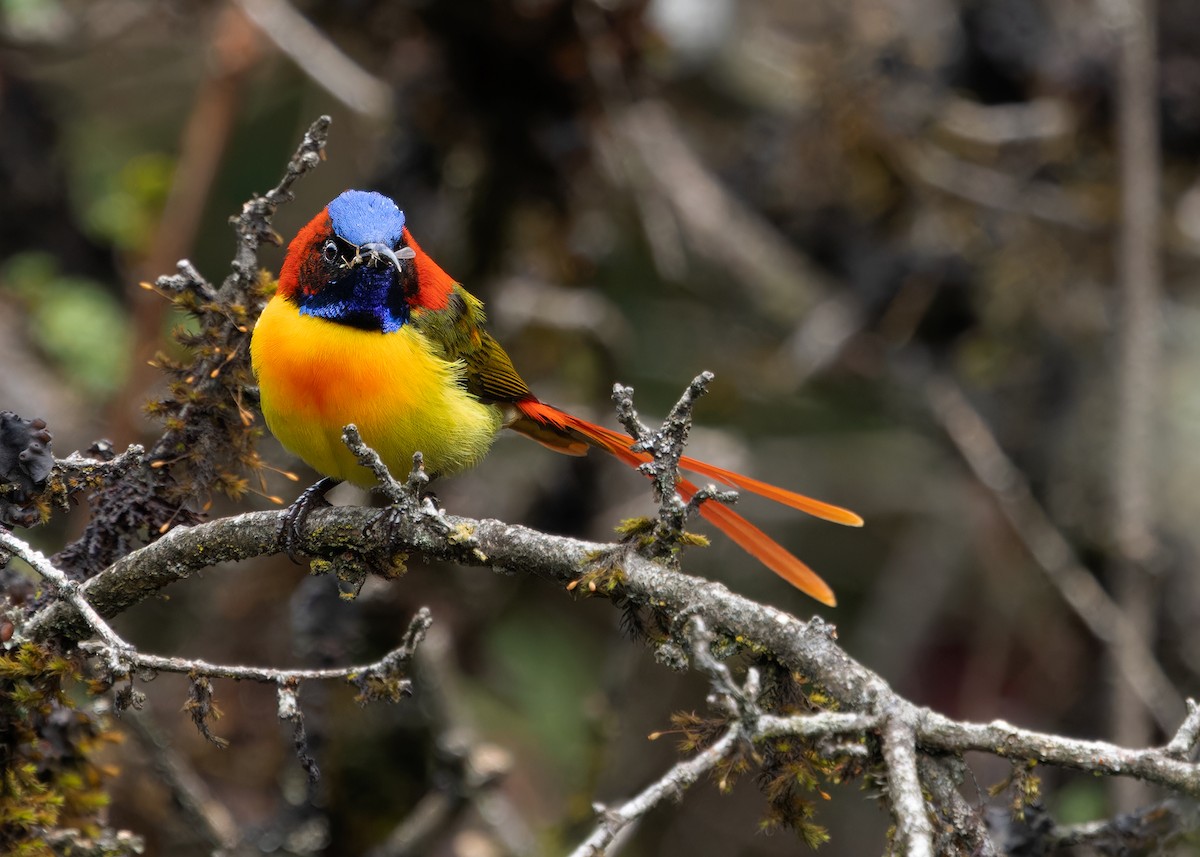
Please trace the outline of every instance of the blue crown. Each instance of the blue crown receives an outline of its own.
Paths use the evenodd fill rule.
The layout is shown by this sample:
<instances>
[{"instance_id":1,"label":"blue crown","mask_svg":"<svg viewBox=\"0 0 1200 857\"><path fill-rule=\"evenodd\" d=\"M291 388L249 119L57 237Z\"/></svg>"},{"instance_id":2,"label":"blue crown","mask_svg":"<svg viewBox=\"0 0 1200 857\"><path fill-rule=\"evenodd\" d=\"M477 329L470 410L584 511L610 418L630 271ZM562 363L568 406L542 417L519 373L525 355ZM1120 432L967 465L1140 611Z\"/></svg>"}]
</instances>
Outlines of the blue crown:
<instances>
[{"instance_id":1,"label":"blue crown","mask_svg":"<svg viewBox=\"0 0 1200 857\"><path fill-rule=\"evenodd\" d=\"M327 206L336 235L356 246L377 242L393 247L399 243L405 223L405 216L392 199L379 193L349 190L342 193Z\"/></svg>"}]
</instances>

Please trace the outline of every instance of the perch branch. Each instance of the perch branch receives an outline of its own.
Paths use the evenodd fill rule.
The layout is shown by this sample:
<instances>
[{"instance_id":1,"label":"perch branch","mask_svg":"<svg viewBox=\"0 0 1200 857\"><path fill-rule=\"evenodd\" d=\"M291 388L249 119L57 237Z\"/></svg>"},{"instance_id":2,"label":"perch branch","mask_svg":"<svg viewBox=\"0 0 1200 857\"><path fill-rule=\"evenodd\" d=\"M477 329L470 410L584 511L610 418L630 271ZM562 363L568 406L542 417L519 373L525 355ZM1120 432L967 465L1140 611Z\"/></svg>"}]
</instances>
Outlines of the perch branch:
<instances>
[{"instance_id":1,"label":"perch branch","mask_svg":"<svg viewBox=\"0 0 1200 857\"><path fill-rule=\"evenodd\" d=\"M806 622L775 608L740 597L721 584L692 577L635 554L624 561L627 596L638 601L651 601L672 615L686 611L719 632L739 636L772 654L780 663L820 684L844 711L878 712L900 699L882 678L853 659L836 644L833 627L816 617ZM177 529L120 560L76 590L101 617L113 617L170 584L211 566L268 554L276 549L276 535L284 512L264 510ZM1022 729L999 722L985 725L960 723L925 709L915 709L917 742L925 749L946 752L979 750L1019 761L1030 758L1105 775L1134 776L1200 797L1200 767L1160 749L1131 750L1102 742L1082 741ZM478 520L445 515L448 532L442 533L403 516L390 531L396 547L471 566L484 566L503 573L525 573L565 586L590 567L598 552L613 551L615 546L550 535L493 520ZM340 507L316 510L301 530L303 550L310 556L337 555L360 544L362 530L379 516L376 509ZM34 640L58 635L77 639L90 633L77 605L69 600L43 608L23 624L20 632ZM468 545L456 534L471 533Z\"/></svg>"}]
</instances>

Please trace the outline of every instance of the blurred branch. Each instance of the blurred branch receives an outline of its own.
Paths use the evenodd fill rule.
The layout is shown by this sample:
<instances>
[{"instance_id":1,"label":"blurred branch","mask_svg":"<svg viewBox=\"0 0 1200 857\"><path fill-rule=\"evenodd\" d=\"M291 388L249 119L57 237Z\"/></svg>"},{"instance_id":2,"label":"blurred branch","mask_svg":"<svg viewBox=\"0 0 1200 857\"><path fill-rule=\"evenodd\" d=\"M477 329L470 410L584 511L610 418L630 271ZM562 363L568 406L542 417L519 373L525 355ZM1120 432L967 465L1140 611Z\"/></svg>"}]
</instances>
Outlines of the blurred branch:
<instances>
[{"instance_id":1,"label":"blurred branch","mask_svg":"<svg viewBox=\"0 0 1200 857\"><path fill-rule=\"evenodd\" d=\"M763 314L786 325L799 321L810 306L835 289L828 277L778 233L774 227L718 181L689 144L664 103L647 100L626 106L609 116L611 137L599 137L596 148L605 155L611 178L636 199L649 198L654 209L669 212L693 252L735 275L731 281L746 290L746 296Z\"/></svg>"},{"instance_id":2,"label":"blurred branch","mask_svg":"<svg viewBox=\"0 0 1200 857\"><path fill-rule=\"evenodd\" d=\"M450 649L451 639L447 631L434 627L415 656L414 669L421 691L421 705L431 729L435 732L438 772L433 778L433 786L380 844L369 852L367 857L410 857L428 853L471 809L481 818L508 853L519 856L536 851L530 832L517 816L501 786L512 767L513 755L500 746L481 740L468 720L460 694L457 671Z\"/></svg>"},{"instance_id":3,"label":"blurred branch","mask_svg":"<svg viewBox=\"0 0 1200 857\"><path fill-rule=\"evenodd\" d=\"M1034 496L1025 477L1003 451L993 433L957 385L946 376L936 375L924 382L924 393L929 407L982 485L989 490L1016 534L1066 602L1096 638L1106 645L1123 677L1165 732L1170 730L1181 714L1184 701L1153 654L1137 624L1079 561L1066 537L1059 531Z\"/></svg>"},{"instance_id":4,"label":"blurred branch","mask_svg":"<svg viewBox=\"0 0 1200 857\"><path fill-rule=\"evenodd\" d=\"M1155 633L1160 552L1154 529L1153 489L1155 432L1161 359L1159 306L1161 300L1160 225L1161 168L1157 66L1156 3L1139 0L1101 0L1100 4L1114 25L1118 48L1116 115L1120 172L1121 214L1115 261L1123 306L1117 314L1119 347L1115 397L1116 418L1111 489L1113 529L1117 553L1114 586L1116 597L1133 621L1139 640L1150 641ZM1149 739L1153 731L1144 712L1127 690L1128 678L1113 684L1112 711L1118 741L1136 745ZM1130 809L1145 799L1145 791L1125 785L1119 787L1121 808Z\"/></svg>"},{"instance_id":5,"label":"blurred branch","mask_svg":"<svg viewBox=\"0 0 1200 857\"><path fill-rule=\"evenodd\" d=\"M681 281L686 273L685 245L696 255L731 273L730 279L764 315L786 325L798 322L815 303L837 290L836 284L765 219L715 176L694 149L665 101L651 98L636 99L625 79L600 9L580 2L575 9L580 29L584 34L589 70L604 109L605 126L595 129L592 143L611 182L624 190L636 204L660 275Z\"/></svg>"},{"instance_id":6,"label":"blurred branch","mask_svg":"<svg viewBox=\"0 0 1200 857\"><path fill-rule=\"evenodd\" d=\"M133 857L144 853L146 846L143 838L124 830L119 831L103 830L94 836L73 828L59 828L45 832L41 844L50 849L49 853L65 855L72 857Z\"/></svg>"},{"instance_id":7,"label":"blurred branch","mask_svg":"<svg viewBox=\"0 0 1200 857\"><path fill-rule=\"evenodd\" d=\"M1093 213L1056 184L1012 175L994 168L978 165L957 157L933 144L915 143L896 147L895 154L899 164L921 182L978 206L1026 217L1083 232L1095 232L1104 227L1108 222Z\"/></svg>"},{"instance_id":8,"label":"blurred branch","mask_svg":"<svg viewBox=\"0 0 1200 857\"><path fill-rule=\"evenodd\" d=\"M1139 808L1133 812L1091 822L1054 828L1050 832L1051 854L1070 848L1069 854L1077 854L1080 846L1087 847L1099 854L1161 854L1182 837L1195 834L1200 828L1200 805L1193 800L1171 799Z\"/></svg>"},{"instance_id":9,"label":"blurred branch","mask_svg":"<svg viewBox=\"0 0 1200 857\"><path fill-rule=\"evenodd\" d=\"M385 120L391 115L393 94L389 86L366 71L338 47L321 31L314 26L287 0L236 0L237 4L251 21L315 83L352 110L375 119Z\"/></svg>"},{"instance_id":10,"label":"blurred branch","mask_svg":"<svg viewBox=\"0 0 1200 857\"><path fill-rule=\"evenodd\" d=\"M985 104L947 93L936 122L941 130L970 142L993 148L1019 143L1059 141L1077 132L1077 128L1068 103L1063 99L1051 97L1040 97L1027 102Z\"/></svg>"},{"instance_id":11,"label":"blurred branch","mask_svg":"<svg viewBox=\"0 0 1200 857\"><path fill-rule=\"evenodd\" d=\"M1159 260L1159 199L1161 187L1157 105L1156 44L1153 4L1129 0L1109 0L1100 5L1110 7L1120 41L1118 116L1121 198L1121 227L1118 239L1116 264L1122 295L1122 311L1118 313L1120 354L1117 378L1117 421L1113 486L1115 534L1120 555L1140 576L1157 550L1151 502L1152 451L1161 347L1159 342L1161 286L1161 268Z\"/></svg>"},{"instance_id":12,"label":"blurred branch","mask_svg":"<svg viewBox=\"0 0 1200 857\"><path fill-rule=\"evenodd\" d=\"M236 848L242 837L230 810L215 798L205 782L178 752L172 747L170 742L145 711L135 710L127 713L123 720L131 724L133 733L150 758L155 771L170 789L175 804L189 829L194 830L210 847L228 852Z\"/></svg>"},{"instance_id":13,"label":"blurred branch","mask_svg":"<svg viewBox=\"0 0 1200 857\"><path fill-rule=\"evenodd\" d=\"M204 77L198 84L190 112L179 142L179 151L169 193L145 255L137 266L137 282L167 268L191 253L209 196L231 136L245 84L261 57L257 31L233 5L224 6L212 26ZM139 432L133 423L140 418L146 391L162 376L150 362L159 346L169 304L137 288L129 291L138 346L122 396L110 406L113 437L136 436Z\"/></svg>"},{"instance_id":14,"label":"blurred branch","mask_svg":"<svg viewBox=\"0 0 1200 857\"><path fill-rule=\"evenodd\" d=\"M450 651L451 639L446 631L433 628L416 655L414 667L421 690L421 706L434 733L438 757L438 774L433 777L433 786L395 827L382 843L367 853L367 857L411 857L428 853L470 810L479 816L510 855L526 855L536 850L529 830L519 819L501 787L512 766L512 754L498 745L482 741L469 723L457 683L456 665Z\"/></svg>"}]
</instances>

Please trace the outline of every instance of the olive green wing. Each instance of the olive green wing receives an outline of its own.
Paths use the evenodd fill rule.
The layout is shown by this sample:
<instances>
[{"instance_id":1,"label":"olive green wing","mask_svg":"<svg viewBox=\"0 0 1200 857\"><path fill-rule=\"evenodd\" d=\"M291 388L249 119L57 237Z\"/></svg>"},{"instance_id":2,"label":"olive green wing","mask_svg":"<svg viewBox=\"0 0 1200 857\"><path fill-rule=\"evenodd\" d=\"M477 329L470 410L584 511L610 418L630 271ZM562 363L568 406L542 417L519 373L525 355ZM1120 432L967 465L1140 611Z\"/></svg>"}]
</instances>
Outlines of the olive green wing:
<instances>
[{"instance_id":1,"label":"olive green wing","mask_svg":"<svg viewBox=\"0 0 1200 857\"><path fill-rule=\"evenodd\" d=\"M500 344L485 331L479 331L476 346L460 355L466 366L466 388L483 402L494 403L504 403L515 402L533 395L512 364L511 360Z\"/></svg>"},{"instance_id":2,"label":"olive green wing","mask_svg":"<svg viewBox=\"0 0 1200 857\"><path fill-rule=\"evenodd\" d=\"M461 363L464 367L463 382L467 390L485 403L512 403L533 395L501 345L484 329L486 319L482 303L459 285L455 285L444 310L413 310L410 320L418 330L439 348L444 359Z\"/></svg>"}]
</instances>

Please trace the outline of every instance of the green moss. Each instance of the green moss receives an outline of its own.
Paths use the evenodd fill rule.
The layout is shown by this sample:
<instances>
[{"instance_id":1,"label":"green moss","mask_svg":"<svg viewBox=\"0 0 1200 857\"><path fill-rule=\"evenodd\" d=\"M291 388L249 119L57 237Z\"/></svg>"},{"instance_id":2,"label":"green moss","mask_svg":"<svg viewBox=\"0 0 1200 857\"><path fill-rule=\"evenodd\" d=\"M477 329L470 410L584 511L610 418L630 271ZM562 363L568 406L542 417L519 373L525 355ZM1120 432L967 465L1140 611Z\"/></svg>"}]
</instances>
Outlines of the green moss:
<instances>
[{"instance_id":1,"label":"green moss","mask_svg":"<svg viewBox=\"0 0 1200 857\"><path fill-rule=\"evenodd\" d=\"M28 643L14 650L0 653L0 768L5 772L0 782L0 853L16 855L47 855L53 853L44 839L44 831L72 826L91 836L101 829L100 813L109 803L104 784L114 771L98 763L94 757L101 746L118 739L104 721L78 708L65 689L65 683L81 681L81 665L46 646Z\"/></svg>"}]
</instances>

